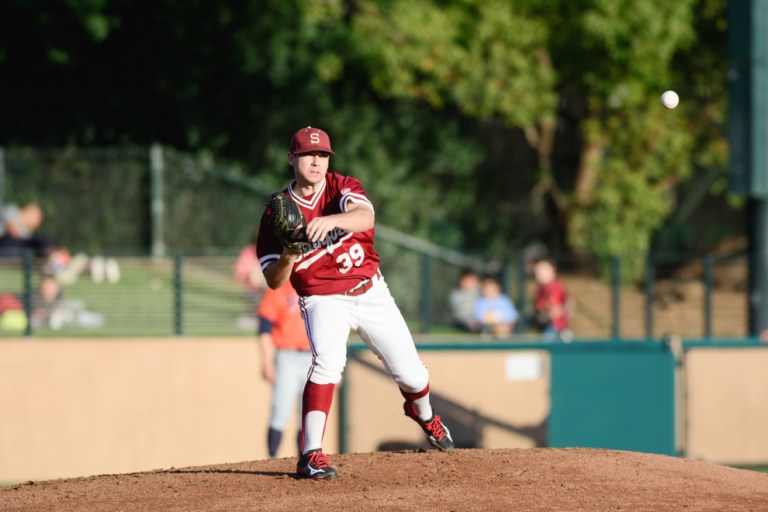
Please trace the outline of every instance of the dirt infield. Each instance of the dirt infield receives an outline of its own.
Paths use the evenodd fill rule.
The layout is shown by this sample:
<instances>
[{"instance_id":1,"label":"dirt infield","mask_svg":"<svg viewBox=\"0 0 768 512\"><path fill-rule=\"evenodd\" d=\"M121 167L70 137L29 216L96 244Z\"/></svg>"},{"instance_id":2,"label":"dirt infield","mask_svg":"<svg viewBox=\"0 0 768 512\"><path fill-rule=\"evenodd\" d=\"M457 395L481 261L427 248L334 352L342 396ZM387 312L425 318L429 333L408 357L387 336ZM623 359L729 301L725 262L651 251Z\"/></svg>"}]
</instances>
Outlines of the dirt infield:
<instances>
[{"instance_id":1,"label":"dirt infield","mask_svg":"<svg viewBox=\"0 0 768 512\"><path fill-rule=\"evenodd\" d=\"M332 462L342 475L335 481L311 481L294 478L295 459L288 459L172 469L147 472L28 483L0 489L0 511L183 511L300 510L517 511L590 511L619 510L678 511L682 510L755 511L768 509L768 475L701 462L633 452L585 449L532 449L466 450L445 454L438 452L383 452L332 456Z\"/></svg>"}]
</instances>

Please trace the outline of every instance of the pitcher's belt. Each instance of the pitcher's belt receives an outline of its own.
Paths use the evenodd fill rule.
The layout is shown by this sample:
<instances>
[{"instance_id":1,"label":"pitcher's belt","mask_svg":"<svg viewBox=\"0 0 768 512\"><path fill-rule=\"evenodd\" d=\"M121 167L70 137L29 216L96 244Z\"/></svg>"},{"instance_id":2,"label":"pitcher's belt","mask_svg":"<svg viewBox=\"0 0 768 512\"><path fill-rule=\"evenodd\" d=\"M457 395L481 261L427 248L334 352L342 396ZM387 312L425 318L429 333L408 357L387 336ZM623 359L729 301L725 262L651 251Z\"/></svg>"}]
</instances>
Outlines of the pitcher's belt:
<instances>
[{"instance_id":1,"label":"pitcher's belt","mask_svg":"<svg viewBox=\"0 0 768 512\"><path fill-rule=\"evenodd\" d=\"M362 281L354 287L343 294L346 296L358 296L363 294L369 290L381 277L381 273L378 269L377 272L370 278Z\"/></svg>"}]
</instances>

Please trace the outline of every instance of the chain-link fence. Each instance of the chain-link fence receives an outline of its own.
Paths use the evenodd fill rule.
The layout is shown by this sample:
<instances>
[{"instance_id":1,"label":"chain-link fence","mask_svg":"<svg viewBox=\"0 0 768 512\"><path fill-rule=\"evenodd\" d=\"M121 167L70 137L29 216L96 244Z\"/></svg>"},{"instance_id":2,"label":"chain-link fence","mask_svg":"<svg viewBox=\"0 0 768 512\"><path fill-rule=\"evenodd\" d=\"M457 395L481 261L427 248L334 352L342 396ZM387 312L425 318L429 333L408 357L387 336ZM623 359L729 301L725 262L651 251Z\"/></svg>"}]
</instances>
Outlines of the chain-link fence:
<instances>
[{"instance_id":1,"label":"chain-link fence","mask_svg":"<svg viewBox=\"0 0 768 512\"><path fill-rule=\"evenodd\" d=\"M156 146L152 148L113 149L50 149L11 148L0 152L0 197L7 203L39 202L47 216L41 229L86 262L80 279L62 285L61 292L73 307L67 322L56 320L57 329L43 326L38 332L91 333L95 335L236 334L254 332L253 305L243 302L243 291L231 276L237 250L252 240L268 193L279 188L248 177L231 167ZM619 283L623 261L608 267L594 260L559 259L560 277L573 300L572 329L576 339L659 338L670 332L689 337L747 337L747 255L735 254L718 258L656 257L647 260L645 278L632 286ZM375 240L381 256L382 270L407 321L415 331L464 335L452 328L448 298L464 266L499 274L507 291L523 316L516 326L515 337L537 336L526 323L536 286L530 273L530 260L513 251L493 264L459 254L378 225ZM44 282L38 260L25 275L21 260L5 260L0 267L0 290L10 302L30 300ZM105 268L119 267L120 279L110 283L105 270L92 275L93 261Z\"/></svg>"},{"instance_id":2,"label":"chain-link fence","mask_svg":"<svg viewBox=\"0 0 768 512\"><path fill-rule=\"evenodd\" d=\"M269 190L254 180L246 180L231 169L168 149L156 147L119 149L50 149L10 148L0 152L0 179L3 203L39 202L46 216L41 231L72 250L93 253L125 253L148 252L158 248L170 252L191 248L198 251L212 248L216 250L237 248L251 240Z\"/></svg>"},{"instance_id":3,"label":"chain-link fence","mask_svg":"<svg viewBox=\"0 0 768 512\"><path fill-rule=\"evenodd\" d=\"M102 251L106 249L137 248L147 247L150 237L149 211L148 152L140 149L105 150L97 149L82 150L78 149L48 150L24 148L13 148L4 150L4 161L2 177L3 189L2 199L5 204L35 202L40 204L46 216L41 231L50 236L60 244L82 251Z\"/></svg>"},{"instance_id":4,"label":"chain-link fence","mask_svg":"<svg viewBox=\"0 0 768 512\"><path fill-rule=\"evenodd\" d=\"M79 268L60 275L56 288L60 293L53 310L41 303L50 279L43 259L0 258L0 326L3 334L125 336L176 335L250 335L256 333L255 303L233 276L236 252L213 255L185 255L179 252L167 257L131 256L73 255L70 266ZM670 333L693 339L747 338L747 292L742 278L746 272L746 257L723 260L704 258L687 261L685 270L672 279L653 271L645 284L625 285L600 276L599 265L564 266L560 277L575 305L571 317L571 327L576 340L659 339ZM413 331L444 338L473 336L453 328L448 297L462 269L457 265L403 248L387 240L378 240L383 273L396 300ZM509 293L523 317L511 339L530 340L540 336L525 321L536 286L522 259L506 268ZM649 265L649 269L660 270L661 264Z\"/></svg>"}]
</instances>

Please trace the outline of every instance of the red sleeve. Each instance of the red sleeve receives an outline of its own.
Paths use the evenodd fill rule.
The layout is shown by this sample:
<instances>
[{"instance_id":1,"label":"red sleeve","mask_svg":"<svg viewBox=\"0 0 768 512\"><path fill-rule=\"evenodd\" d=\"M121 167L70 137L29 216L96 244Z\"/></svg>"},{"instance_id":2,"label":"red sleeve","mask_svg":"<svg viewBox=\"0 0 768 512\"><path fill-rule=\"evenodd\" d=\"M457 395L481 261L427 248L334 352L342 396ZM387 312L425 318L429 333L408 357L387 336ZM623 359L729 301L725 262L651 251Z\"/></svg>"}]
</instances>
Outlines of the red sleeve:
<instances>
[{"instance_id":1,"label":"red sleeve","mask_svg":"<svg viewBox=\"0 0 768 512\"><path fill-rule=\"evenodd\" d=\"M339 202L338 205L341 212L347 212L347 202L353 202L365 204L373 210L373 206L368 198L362 185L358 179L354 177L338 175L334 173L332 182L334 189L335 197L337 197Z\"/></svg>"},{"instance_id":2,"label":"red sleeve","mask_svg":"<svg viewBox=\"0 0 768 512\"><path fill-rule=\"evenodd\" d=\"M567 298L567 294L563 285L559 282L555 281L552 288L551 299L552 303L556 304L561 305L565 304Z\"/></svg>"}]
</instances>

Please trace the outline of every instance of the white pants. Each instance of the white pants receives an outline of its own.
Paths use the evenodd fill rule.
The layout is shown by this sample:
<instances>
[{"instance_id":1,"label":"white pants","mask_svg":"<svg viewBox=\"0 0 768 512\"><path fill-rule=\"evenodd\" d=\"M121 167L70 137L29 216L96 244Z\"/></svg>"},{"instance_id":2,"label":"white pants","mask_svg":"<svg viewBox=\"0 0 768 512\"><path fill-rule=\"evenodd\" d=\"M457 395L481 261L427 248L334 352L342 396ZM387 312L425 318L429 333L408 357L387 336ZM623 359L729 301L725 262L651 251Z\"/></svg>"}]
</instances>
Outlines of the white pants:
<instances>
[{"instance_id":1,"label":"white pants","mask_svg":"<svg viewBox=\"0 0 768 512\"><path fill-rule=\"evenodd\" d=\"M340 295L302 297L300 302L314 356L314 362L309 375L309 381L318 384L338 384L346 363L347 345L350 331L356 331L369 348L377 355L392 378L406 392L417 392L423 390L429 382L429 375L416 350L412 336L383 278L378 278L372 287L364 294L352 297Z\"/></svg>"}]
</instances>

